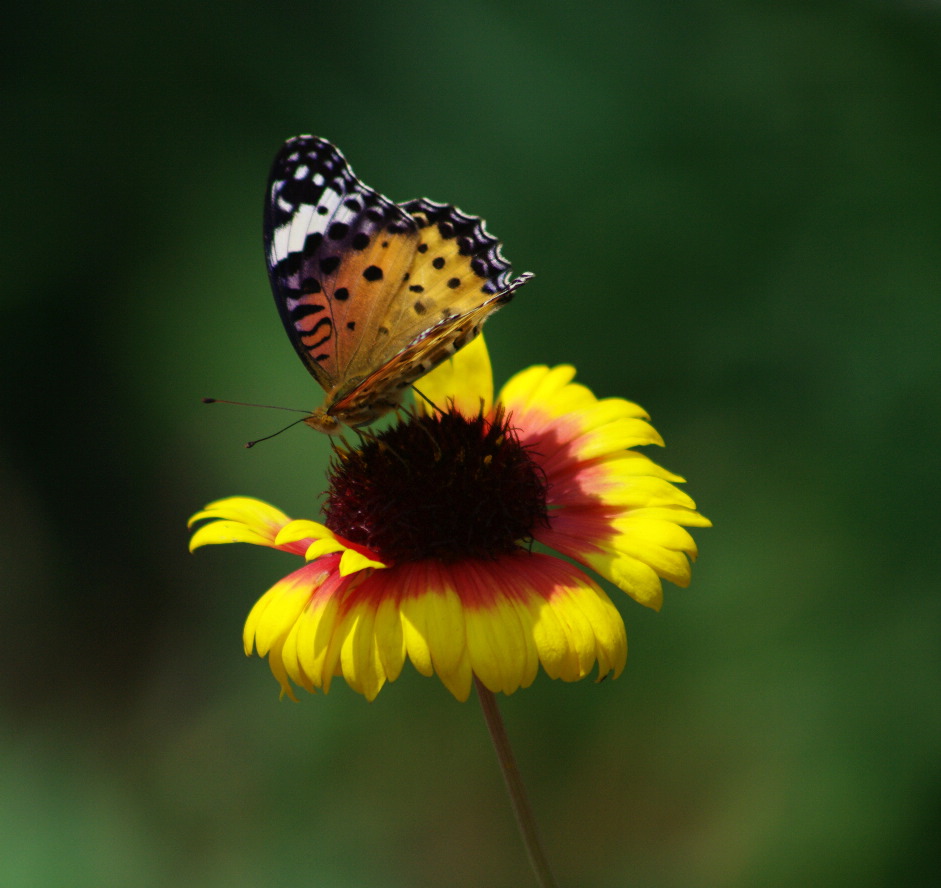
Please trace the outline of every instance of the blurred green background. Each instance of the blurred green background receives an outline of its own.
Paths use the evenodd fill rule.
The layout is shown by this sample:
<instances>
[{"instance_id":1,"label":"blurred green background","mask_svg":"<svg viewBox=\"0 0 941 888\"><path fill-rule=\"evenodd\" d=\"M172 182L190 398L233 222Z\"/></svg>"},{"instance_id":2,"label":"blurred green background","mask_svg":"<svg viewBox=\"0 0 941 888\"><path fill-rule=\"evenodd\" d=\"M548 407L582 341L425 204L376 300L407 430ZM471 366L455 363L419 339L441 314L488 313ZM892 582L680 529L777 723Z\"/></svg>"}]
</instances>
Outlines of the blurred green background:
<instances>
[{"instance_id":1,"label":"blurred green background","mask_svg":"<svg viewBox=\"0 0 941 888\"><path fill-rule=\"evenodd\" d=\"M336 141L366 181L397 200L426 195L484 215L516 268L538 275L487 327L498 380L531 363L573 362L598 395L626 395L647 407L669 446L655 458L689 478L688 488L716 528L696 533L702 552L690 590L668 588L664 611L654 615L612 590L626 621L632 654L619 681L568 685L544 679L501 703L561 885L581 888L937 885L941 812L941 673L938 512L941 435L941 9L937 3L544 3L243 3L39 3L7 9L2 60L3 196L0 444L2 643L0 682L0 884L7 886L526 886L532 883L478 709L409 669L371 705L339 682L329 695L281 703L266 664L240 653L241 622L257 596L297 563L284 554L245 546L186 552L185 518L212 498L239 493L267 498L295 516L316 517L329 445L304 428L248 452L240 444L278 428L280 414L200 405L201 395L313 408L322 394L293 354L270 298L261 249L261 205L269 164L284 138L309 131Z\"/></svg>"}]
</instances>

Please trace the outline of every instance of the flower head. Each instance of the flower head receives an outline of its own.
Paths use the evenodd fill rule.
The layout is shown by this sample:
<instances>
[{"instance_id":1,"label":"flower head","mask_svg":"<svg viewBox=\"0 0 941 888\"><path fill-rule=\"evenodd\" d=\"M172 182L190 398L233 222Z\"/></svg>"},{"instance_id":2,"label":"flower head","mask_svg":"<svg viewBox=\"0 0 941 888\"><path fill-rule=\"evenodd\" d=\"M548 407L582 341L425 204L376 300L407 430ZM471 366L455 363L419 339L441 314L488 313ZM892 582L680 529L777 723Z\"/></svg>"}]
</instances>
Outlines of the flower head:
<instances>
[{"instance_id":1,"label":"flower head","mask_svg":"<svg viewBox=\"0 0 941 888\"><path fill-rule=\"evenodd\" d=\"M533 682L540 665L550 677L573 681L588 676L597 664L599 678L623 671L627 649L623 619L597 582L571 561L592 569L645 605L658 609L662 601L661 577L686 587L697 548L686 527L710 525L675 483L683 481L631 447L663 443L641 407L619 398L600 399L576 382L572 366L532 367L512 377L494 402L489 358L481 337L423 379L414 415L378 434L362 435L358 445L337 447L324 509L325 523L291 519L270 505L241 496L213 502L190 521L210 520L194 532L190 548L212 543L247 542L278 548L305 557L306 564L274 585L254 606L244 626L245 650L266 657L284 692L293 697L292 685L327 692L335 675L371 700L401 672L406 658L424 675L436 673L457 699L467 699L474 675L490 690L510 693ZM534 542L549 547L564 558L534 550Z\"/></svg>"}]
</instances>

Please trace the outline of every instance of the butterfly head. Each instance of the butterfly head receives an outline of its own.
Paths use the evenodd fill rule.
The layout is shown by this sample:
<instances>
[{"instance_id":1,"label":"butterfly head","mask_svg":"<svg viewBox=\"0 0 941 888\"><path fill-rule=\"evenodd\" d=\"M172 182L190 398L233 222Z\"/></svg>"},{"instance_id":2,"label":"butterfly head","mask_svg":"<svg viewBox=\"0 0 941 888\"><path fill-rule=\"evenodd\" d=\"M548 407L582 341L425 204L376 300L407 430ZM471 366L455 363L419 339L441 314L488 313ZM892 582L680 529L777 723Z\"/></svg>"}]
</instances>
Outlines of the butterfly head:
<instances>
[{"instance_id":1,"label":"butterfly head","mask_svg":"<svg viewBox=\"0 0 941 888\"><path fill-rule=\"evenodd\" d=\"M331 435L337 435L342 434L343 426L335 416L330 415L325 407L322 406L317 408L308 416L302 421L313 429L320 432Z\"/></svg>"}]
</instances>

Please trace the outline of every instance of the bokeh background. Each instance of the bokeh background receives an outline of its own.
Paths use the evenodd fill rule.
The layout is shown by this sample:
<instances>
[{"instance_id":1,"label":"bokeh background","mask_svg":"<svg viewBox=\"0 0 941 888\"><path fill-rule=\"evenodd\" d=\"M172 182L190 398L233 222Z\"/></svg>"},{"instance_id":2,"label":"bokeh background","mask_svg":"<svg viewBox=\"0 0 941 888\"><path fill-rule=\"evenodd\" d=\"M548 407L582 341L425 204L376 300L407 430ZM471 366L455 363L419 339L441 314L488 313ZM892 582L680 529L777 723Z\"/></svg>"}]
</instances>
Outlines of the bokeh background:
<instances>
[{"instance_id":1,"label":"bokeh background","mask_svg":"<svg viewBox=\"0 0 941 888\"><path fill-rule=\"evenodd\" d=\"M936 2L442 3L171 3L16 4L4 13L0 358L0 620L0 884L7 886L524 886L532 883L478 709L409 669L371 705L339 683L329 695L281 703L266 664L240 653L241 622L256 597L295 563L285 554L243 546L186 552L185 518L212 498L239 493L265 497L294 515L316 517L329 452L326 440L301 428L248 452L240 444L278 428L279 413L200 405L204 395L308 408L321 396L293 353L271 303L261 249L261 205L269 163L284 138L311 131L336 141L365 180L397 200L424 195L485 215L515 267L538 275L487 327L499 379L530 363L573 362L596 393L628 396L648 408L669 446L657 459L681 474L715 529L697 533L702 552L690 590L668 589L664 611L653 615L612 589L626 621L632 654L619 681L565 685L544 678L502 704L560 884L582 888L937 885L941 818L941 674L938 519L941 436L941 8Z\"/></svg>"}]
</instances>

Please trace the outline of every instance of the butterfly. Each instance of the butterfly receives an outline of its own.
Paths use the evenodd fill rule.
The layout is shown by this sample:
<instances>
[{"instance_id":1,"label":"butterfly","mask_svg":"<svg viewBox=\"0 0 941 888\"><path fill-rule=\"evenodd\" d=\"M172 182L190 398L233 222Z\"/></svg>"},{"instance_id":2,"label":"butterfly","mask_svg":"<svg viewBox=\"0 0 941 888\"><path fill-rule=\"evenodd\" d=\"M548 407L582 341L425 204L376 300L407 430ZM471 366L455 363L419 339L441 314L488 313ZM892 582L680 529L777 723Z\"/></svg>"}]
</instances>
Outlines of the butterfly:
<instances>
[{"instance_id":1,"label":"butterfly","mask_svg":"<svg viewBox=\"0 0 941 888\"><path fill-rule=\"evenodd\" d=\"M369 423L399 405L407 387L476 337L488 316L511 299L515 291L532 276L527 273L514 278L497 240L486 231L483 220L463 213L455 207L421 198L396 204L359 180L340 151L325 139L306 135L287 140L276 157L269 178L264 217L264 249L273 295L288 336L305 366L326 392L325 403L303 420L314 429L330 434Z\"/></svg>"}]
</instances>

